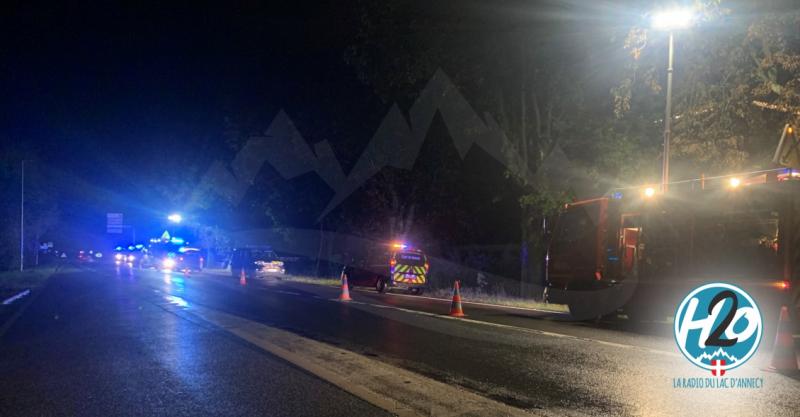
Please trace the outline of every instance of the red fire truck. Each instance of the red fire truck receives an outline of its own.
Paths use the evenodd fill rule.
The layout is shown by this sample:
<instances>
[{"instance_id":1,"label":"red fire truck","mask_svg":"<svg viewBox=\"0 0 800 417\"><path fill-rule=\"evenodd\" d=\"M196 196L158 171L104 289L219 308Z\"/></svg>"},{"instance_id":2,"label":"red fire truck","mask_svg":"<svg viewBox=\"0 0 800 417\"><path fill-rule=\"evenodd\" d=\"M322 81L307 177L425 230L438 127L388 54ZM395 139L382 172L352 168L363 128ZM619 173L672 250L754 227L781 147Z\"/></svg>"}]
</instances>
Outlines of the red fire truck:
<instances>
[{"instance_id":1,"label":"red fire truck","mask_svg":"<svg viewBox=\"0 0 800 417\"><path fill-rule=\"evenodd\" d=\"M546 282L545 297L551 302L567 304L575 319L590 319L624 310L631 318L658 319L672 315L682 298L693 288L707 282L722 281L738 285L750 293L760 307L767 331L773 329L781 305L795 305L800 267L800 173L789 168L742 175L693 180L669 185L669 192L661 193L654 187L616 190L604 197L567 204L558 219L551 236L546 259Z\"/></svg>"}]
</instances>

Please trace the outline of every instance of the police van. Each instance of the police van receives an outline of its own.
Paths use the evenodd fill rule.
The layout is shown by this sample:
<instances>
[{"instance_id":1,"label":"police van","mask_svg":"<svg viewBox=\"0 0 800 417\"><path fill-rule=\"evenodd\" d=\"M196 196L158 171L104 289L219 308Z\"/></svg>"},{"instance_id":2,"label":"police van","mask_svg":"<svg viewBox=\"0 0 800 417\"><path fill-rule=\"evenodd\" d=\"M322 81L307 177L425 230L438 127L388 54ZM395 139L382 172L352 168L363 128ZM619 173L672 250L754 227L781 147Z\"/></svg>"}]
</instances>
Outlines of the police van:
<instances>
[{"instance_id":1,"label":"police van","mask_svg":"<svg viewBox=\"0 0 800 417\"><path fill-rule=\"evenodd\" d=\"M408 246L404 244L394 244L387 248L377 248L373 250L364 258L344 267L341 276L347 278L349 286L371 287L382 293L392 289L403 290L415 295L421 295L427 286L430 267L426 256L423 251Z\"/></svg>"}]
</instances>

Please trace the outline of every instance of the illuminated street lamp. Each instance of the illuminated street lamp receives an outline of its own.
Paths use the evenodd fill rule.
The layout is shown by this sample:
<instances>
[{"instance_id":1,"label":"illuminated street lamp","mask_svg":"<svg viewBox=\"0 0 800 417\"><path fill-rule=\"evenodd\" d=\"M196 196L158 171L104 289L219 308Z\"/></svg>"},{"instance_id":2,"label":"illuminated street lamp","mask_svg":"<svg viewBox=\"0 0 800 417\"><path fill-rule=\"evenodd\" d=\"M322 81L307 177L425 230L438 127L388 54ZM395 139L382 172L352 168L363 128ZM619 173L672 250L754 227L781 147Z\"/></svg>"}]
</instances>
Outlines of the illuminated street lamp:
<instances>
[{"instance_id":1,"label":"illuminated street lamp","mask_svg":"<svg viewBox=\"0 0 800 417\"><path fill-rule=\"evenodd\" d=\"M181 223L182 219L182 217L181 215L177 213L172 213L174 214L171 214L167 217L170 222L175 223Z\"/></svg>"},{"instance_id":2,"label":"illuminated street lamp","mask_svg":"<svg viewBox=\"0 0 800 417\"><path fill-rule=\"evenodd\" d=\"M662 177L662 191L666 192L668 187L669 177L669 154L671 130L671 106L672 90L673 68L674 42L673 30L688 28L692 23L695 16L691 9L680 8L659 11L652 15L651 24L652 28L659 30L665 30L669 32L669 37L667 79L666 106L665 114L663 152Z\"/></svg>"},{"instance_id":3,"label":"illuminated street lamp","mask_svg":"<svg viewBox=\"0 0 800 417\"><path fill-rule=\"evenodd\" d=\"M668 30L670 31L689 27L694 19L694 13L691 9L683 8L678 9L669 9L660 11L652 15L651 25L654 29L661 30Z\"/></svg>"}]
</instances>

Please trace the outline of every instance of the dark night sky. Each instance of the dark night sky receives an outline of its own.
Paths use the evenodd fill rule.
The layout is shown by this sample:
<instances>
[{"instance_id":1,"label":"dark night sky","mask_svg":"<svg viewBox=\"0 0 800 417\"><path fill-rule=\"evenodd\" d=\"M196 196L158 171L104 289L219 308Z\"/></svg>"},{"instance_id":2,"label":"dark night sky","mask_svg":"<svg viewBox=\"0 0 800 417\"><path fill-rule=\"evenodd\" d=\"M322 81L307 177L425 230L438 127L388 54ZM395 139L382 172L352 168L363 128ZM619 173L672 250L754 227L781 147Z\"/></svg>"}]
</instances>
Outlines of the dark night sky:
<instances>
[{"instance_id":1,"label":"dark night sky","mask_svg":"<svg viewBox=\"0 0 800 417\"><path fill-rule=\"evenodd\" d=\"M157 2L124 6L101 3L78 6L61 2L48 5L29 2L3 3L0 21L0 140L17 142L32 150L54 171L76 176L92 185L118 193L127 205L139 208L141 216L169 208L159 207L140 180L142 172L155 173L175 154L182 164L187 158L202 166L230 151L222 141L227 117L238 121L255 119L265 126L278 111L284 108L310 142L326 139L334 143L356 137L367 141L388 109L343 60L344 51L356 34L359 14L345 2L278 2L270 4L251 1L239 3ZM574 11L587 8L580 1L505 1L489 6L483 1L464 1L480 19L530 19L532 23L546 21L574 22L577 17L589 26L598 23L596 16L606 13L611 20L620 9L601 2L576 16ZM108 207L96 205L94 214L85 201L62 204L68 216L98 219ZM325 125L327 133L338 137L316 137L315 125ZM338 155L345 163L355 160L351 155Z\"/></svg>"},{"instance_id":2,"label":"dark night sky","mask_svg":"<svg viewBox=\"0 0 800 417\"><path fill-rule=\"evenodd\" d=\"M349 11L338 2L324 2L265 5L250 1L233 7L227 1L205 6L193 2L179 5L121 6L96 5L80 7L64 4L42 6L26 3L3 6L0 66L0 139L22 143L53 168L80 178L103 189L117 192L133 206L156 208L159 202L137 200L149 197L138 175L143 171L161 169L168 155L177 155L177 163L194 158L200 166L226 151L222 136L226 118L255 119L266 125L281 107L296 119L338 117L342 97L354 102L349 107L371 104L369 89L357 81L353 70L343 61L344 46L352 37ZM86 215L87 207L85 202L75 205L72 216ZM309 138L313 141L335 138Z\"/></svg>"},{"instance_id":3,"label":"dark night sky","mask_svg":"<svg viewBox=\"0 0 800 417\"><path fill-rule=\"evenodd\" d=\"M63 142L69 141L68 149L95 148L99 146L110 151L150 152L150 147L168 142L188 143L220 129L224 117L243 110L290 104L293 93L309 91L299 86L320 82L320 65L335 73L345 71L340 42L349 34L341 30L333 31L336 7L318 3L313 10L298 4L295 8L267 7L211 7L193 6L120 8L22 5L3 13L3 45L2 74L3 108L1 129L15 138L42 141L51 149L63 149Z\"/></svg>"}]
</instances>

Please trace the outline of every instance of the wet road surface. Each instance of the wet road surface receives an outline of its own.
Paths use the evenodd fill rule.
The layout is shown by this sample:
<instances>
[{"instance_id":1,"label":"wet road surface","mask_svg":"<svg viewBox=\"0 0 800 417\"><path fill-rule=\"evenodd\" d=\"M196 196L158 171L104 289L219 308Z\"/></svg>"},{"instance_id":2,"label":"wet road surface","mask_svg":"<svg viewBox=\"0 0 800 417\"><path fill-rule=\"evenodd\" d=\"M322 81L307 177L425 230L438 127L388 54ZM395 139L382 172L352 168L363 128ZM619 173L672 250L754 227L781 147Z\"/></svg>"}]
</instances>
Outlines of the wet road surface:
<instances>
[{"instance_id":1,"label":"wet road surface","mask_svg":"<svg viewBox=\"0 0 800 417\"><path fill-rule=\"evenodd\" d=\"M763 371L770 357L767 340L754 358L726 376L759 378L763 388L707 389L673 388L674 378L711 377L707 372L694 367L679 354L666 324L635 332L618 325L571 323L556 313L466 305L467 321L442 317L449 307L446 301L353 290L354 303L336 302L337 288L286 282L251 280L242 285L234 278L204 274L188 276L150 271L106 270L59 277L2 339L2 362L0 416L25 410L43 414L133 414L322 415L376 415L380 411L207 324L187 321L167 312L161 305L198 305L275 327L374 358L538 414L567 415L795 415L800 408L800 383L797 379Z\"/></svg>"},{"instance_id":2,"label":"wet road surface","mask_svg":"<svg viewBox=\"0 0 800 417\"><path fill-rule=\"evenodd\" d=\"M0 342L0 415L5 416L150 416L154 415L173 416L317 416L388 415L382 411L262 351L211 326L182 319L156 303L139 282L120 280L108 271L97 273L87 271L57 277L13 325Z\"/></svg>"}]
</instances>

